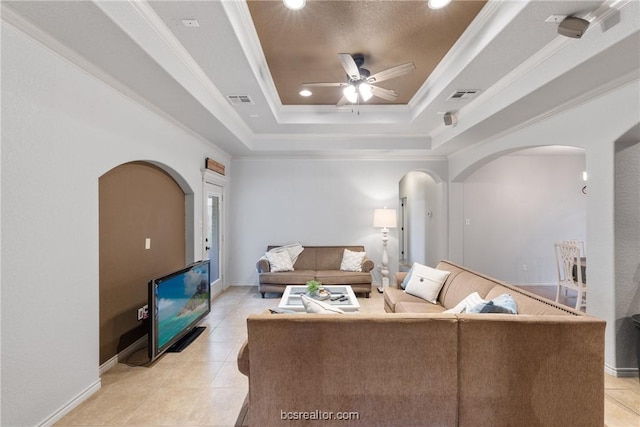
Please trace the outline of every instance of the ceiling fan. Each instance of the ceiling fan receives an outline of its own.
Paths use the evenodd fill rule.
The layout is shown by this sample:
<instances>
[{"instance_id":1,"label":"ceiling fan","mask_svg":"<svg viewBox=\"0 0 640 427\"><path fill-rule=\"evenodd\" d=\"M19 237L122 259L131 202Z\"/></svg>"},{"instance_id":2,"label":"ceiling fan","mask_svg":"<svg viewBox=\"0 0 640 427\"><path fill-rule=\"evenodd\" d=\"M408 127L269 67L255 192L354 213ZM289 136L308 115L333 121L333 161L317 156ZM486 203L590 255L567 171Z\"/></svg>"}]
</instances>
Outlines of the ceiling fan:
<instances>
[{"instance_id":1,"label":"ceiling fan","mask_svg":"<svg viewBox=\"0 0 640 427\"><path fill-rule=\"evenodd\" d=\"M416 66L412 62L403 64L389 68L370 76L370 71L362 67L364 63L364 56L360 54L339 53L338 55L342 66L347 74L348 82L322 83L303 83L302 85L306 87L344 87L343 92L343 97L338 101L337 106L342 106L349 102L353 104L357 103L361 98L365 103L373 96L392 101L394 101L399 95L393 90L387 89L376 86L374 84L404 75L414 70Z\"/></svg>"}]
</instances>

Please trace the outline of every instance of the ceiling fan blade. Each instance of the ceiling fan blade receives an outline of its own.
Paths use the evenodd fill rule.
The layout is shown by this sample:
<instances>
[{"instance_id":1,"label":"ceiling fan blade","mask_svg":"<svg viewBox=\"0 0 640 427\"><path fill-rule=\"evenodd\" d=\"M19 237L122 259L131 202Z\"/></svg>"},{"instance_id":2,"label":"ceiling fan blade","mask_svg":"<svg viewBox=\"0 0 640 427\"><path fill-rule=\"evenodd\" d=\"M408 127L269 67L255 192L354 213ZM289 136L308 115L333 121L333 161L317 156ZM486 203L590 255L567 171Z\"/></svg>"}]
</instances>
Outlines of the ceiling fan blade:
<instances>
[{"instance_id":1,"label":"ceiling fan blade","mask_svg":"<svg viewBox=\"0 0 640 427\"><path fill-rule=\"evenodd\" d=\"M369 77L368 80L371 83L375 83L398 77L408 73L412 71L416 68L414 63L406 63L401 65L400 65L389 68L379 72Z\"/></svg>"},{"instance_id":2,"label":"ceiling fan blade","mask_svg":"<svg viewBox=\"0 0 640 427\"><path fill-rule=\"evenodd\" d=\"M391 101L395 101L398 96L397 92L393 90L378 87L374 86L371 86L372 92L373 95L380 98Z\"/></svg>"},{"instance_id":3,"label":"ceiling fan blade","mask_svg":"<svg viewBox=\"0 0 640 427\"><path fill-rule=\"evenodd\" d=\"M333 83L329 82L317 82L315 83L302 83L302 86L309 87L341 87L349 85L347 84L349 83L343 82L340 83L338 82Z\"/></svg>"},{"instance_id":4,"label":"ceiling fan blade","mask_svg":"<svg viewBox=\"0 0 640 427\"><path fill-rule=\"evenodd\" d=\"M337 102L336 106L339 107L346 105L348 102L347 98L344 96Z\"/></svg>"},{"instance_id":5,"label":"ceiling fan blade","mask_svg":"<svg viewBox=\"0 0 640 427\"><path fill-rule=\"evenodd\" d=\"M359 70L351 54L345 53L339 53L338 55L342 66L351 80L357 80L361 79Z\"/></svg>"}]
</instances>

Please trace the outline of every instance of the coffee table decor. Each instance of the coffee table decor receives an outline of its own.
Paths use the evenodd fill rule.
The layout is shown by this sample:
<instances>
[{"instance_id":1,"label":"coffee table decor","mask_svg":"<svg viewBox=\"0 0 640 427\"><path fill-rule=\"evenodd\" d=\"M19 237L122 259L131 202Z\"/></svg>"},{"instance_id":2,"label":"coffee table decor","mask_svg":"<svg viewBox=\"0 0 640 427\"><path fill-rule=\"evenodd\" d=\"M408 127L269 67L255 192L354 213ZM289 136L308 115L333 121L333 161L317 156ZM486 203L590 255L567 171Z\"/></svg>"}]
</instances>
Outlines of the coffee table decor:
<instances>
[{"instance_id":1,"label":"coffee table decor","mask_svg":"<svg viewBox=\"0 0 640 427\"><path fill-rule=\"evenodd\" d=\"M331 292L327 289L323 287L321 282L315 280L311 280L306 282L307 290L307 295L310 297L320 301L325 300L331 297Z\"/></svg>"},{"instance_id":2,"label":"coffee table decor","mask_svg":"<svg viewBox=\"0 0 640 427\"><path fill-rule=\"evenodd\" d=\"M337 307L346 312L358 312L360 307L356 297L350 285L327 285L323 287L329 294L329 298L320 299L316 297L310 299ZM308 289L306 285L290 285L286 287L282 297L278 306L279 309L290 310L298 312L304 312L305 308L302 301L301 296L308 296Z\"/></svg>"}]
</instances>

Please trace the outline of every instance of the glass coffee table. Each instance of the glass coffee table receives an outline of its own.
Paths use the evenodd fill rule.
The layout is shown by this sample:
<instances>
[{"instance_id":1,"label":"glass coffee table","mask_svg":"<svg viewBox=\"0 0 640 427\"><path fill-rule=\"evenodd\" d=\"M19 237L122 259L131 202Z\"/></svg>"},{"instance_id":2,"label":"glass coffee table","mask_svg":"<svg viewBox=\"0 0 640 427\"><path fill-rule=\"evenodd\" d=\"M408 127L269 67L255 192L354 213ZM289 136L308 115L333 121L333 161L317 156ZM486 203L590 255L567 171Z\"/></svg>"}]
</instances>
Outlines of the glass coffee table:
<instances>
[{"instance_id":1,"label":"glass coffee table","mask_svg":"<svg viewBox=\"0 0 640 427\"><path fill-rule=\"evenodd\" d=\"M346 297L346 300L333 300L330 298L322 300L323 302L339 308L346 312L355 312L359 311L360 305L350 285L329 285L323 287L330 292L332 297L342 296ZM292 285L286 287L278 307L280 309L302 312L306 311L305 310L300 296L307 293L305 285Z\"/></svg>"}]
</instances>

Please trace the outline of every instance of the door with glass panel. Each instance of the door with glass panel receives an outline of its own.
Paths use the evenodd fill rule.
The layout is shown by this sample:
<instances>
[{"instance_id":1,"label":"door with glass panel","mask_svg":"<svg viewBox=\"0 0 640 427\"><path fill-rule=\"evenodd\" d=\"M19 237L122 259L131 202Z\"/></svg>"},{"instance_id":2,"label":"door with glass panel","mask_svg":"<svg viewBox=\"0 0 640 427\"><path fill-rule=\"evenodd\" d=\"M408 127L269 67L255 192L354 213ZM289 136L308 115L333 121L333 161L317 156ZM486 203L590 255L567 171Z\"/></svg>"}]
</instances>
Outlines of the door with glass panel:
<instances>
[{"instance_id":1,"label":"door with glass panel","mask_svg":"<svg viewBox=\"0 0 640 427\"><path fill-rule=\"evenodd\" d=\"M222 281L223 277L222 264L223 255L222 250L223 245L222 224L223 217L222 214L223 194L222 187L209 183L205 183L205 194L204 231L204 256L210 260L210 275L212 296L222 292Z\"/></svg>"}]
</instances>

